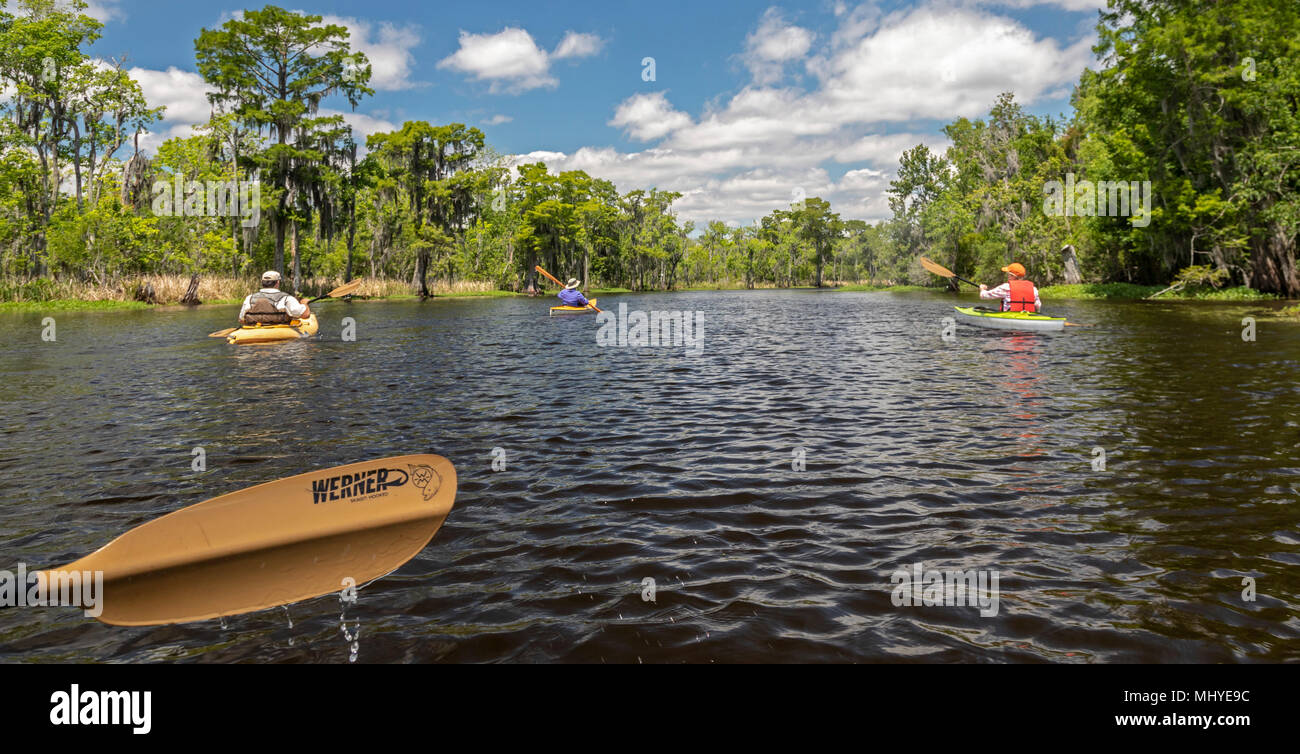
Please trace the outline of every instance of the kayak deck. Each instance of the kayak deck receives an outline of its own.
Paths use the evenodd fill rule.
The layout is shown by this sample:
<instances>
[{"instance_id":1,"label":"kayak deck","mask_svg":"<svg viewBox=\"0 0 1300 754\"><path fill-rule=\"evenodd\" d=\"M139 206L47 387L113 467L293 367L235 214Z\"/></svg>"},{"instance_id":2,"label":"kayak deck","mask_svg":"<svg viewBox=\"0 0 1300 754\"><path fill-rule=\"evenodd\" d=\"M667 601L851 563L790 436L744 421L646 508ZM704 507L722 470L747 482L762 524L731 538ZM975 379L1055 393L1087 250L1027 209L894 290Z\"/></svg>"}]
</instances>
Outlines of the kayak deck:
<instances>
[{"instance_id":1,"label":"kayak deck","mask_svg":"<svg viewBox=\"0 0 1300 754\"><path fill-rule=\"evenodd\" d=\"M227 343L244 345L255 344L273 343L310 337L318 331L318 321L314 313L305 320L296 320L286 325L247 325L227 336Z\"/></svg>"},{"instance_id":2,"label":"kayak deck","mask_svg":"<svg viewBox=\"0 0 1300 754\"><path fill-rule=\"evenodd\" d=\"M962 316L960 320L974 326L996 329L1031 331L1063 331L1067 319L1063 317L1052 317L1032 312L1004 312L981 308L956 306L956 311Z\"/></svg>"},{"instance_id":3,"label":"kayak deck","mask_svg":"<svg viewBox=\"0 0 1300 754\"><path fill-rule=\"evenodd\" d=\"M582 314L596 311L589 306L575 307L564 305L551 307L549 311L550 315L554 316L558 314ZM597 305L597 299L593 298L588 300L591 306Z\"/></svg>"}]
</instances>

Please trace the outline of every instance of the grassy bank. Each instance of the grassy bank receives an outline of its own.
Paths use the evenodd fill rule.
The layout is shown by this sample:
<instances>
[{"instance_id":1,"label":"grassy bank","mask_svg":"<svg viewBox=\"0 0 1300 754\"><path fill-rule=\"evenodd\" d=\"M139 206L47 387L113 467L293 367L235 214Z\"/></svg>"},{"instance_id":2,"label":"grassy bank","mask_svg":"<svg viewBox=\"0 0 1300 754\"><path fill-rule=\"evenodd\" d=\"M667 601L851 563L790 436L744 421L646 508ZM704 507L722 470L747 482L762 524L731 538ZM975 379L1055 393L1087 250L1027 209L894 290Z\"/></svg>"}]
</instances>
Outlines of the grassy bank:
<instances>
[{"instance_id":1,"label":"grassy bank","mask_svg":"<svg viewBox=\"0 0 1300 754\"><path fill-rule=\"evenodd\" d=\"M53 311L125 309L146 307L151 305L139 299L144 291L151 291L154 304L178 304L189 288L190 277L183 275L145 275L100 283L42 278L32 280L0 279L0 311ZM200 303L237 305L250 293L260 287L258 278L200 275L197 293ZM410 284L405 281L366 278L355 295L363 299L396 299L416 297ZM513 292L497 290L490 282L462 281L451 283L432 281L429 287L435 296L513 296ZM305 298L321 295L342 284L343 280L322 278L305 279L299 295Z\"/></svg>"},{"instance_id":2,"label":"grassy bank","mask_svg":"<svg viewBox=\"0 0 1300 754\"><path fill-rule=\"evenodd\" d=\"M1089 284L1044 286L1038 290L1042 299L1145 299L1163 290L1168 286L1149 286L1126 283L1095 283ZM1277 299L1275 295L1262 293L1245 286L1218 289L1207 286L1189 286L1182 289L1165 293L1155 300L1253 301Z\"/></svg>"}]
</instances>

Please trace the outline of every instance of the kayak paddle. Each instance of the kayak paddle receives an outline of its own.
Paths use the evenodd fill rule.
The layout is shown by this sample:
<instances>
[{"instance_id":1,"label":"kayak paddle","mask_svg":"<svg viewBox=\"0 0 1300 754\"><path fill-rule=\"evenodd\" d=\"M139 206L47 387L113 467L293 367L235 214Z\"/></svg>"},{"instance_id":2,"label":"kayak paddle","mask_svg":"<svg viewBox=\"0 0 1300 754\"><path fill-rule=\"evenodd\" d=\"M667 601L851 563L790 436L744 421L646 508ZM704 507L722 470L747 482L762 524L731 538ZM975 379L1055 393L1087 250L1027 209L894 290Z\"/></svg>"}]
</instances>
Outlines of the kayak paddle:
<instances>
[{"instance_id":1,"label":"kayak paddle","mask_svg":"<svg viewBox=\"0 0 1300 754\"><path fill-rule=\"evenodd\" d=\"M978 287L978 284L956 275L952 271L933 262L924 256L921 256L919 260L923 267L934 274L943 277L958 280Z\"/></svg>"},{"instance_id":2,"label":"kayak paddle","mask_svg":"<svg viewBox=\"0 0 1300 754\"><path fill-rule=\"evenodd\" d=\"M922 266L929 271L941 277L950 278L978 287L978 284L961 277L944 267L935 263L924 256L920 256L919 260ZM1066 322L1065 326L1090 327L1094 325L1079 324L1077 323Z\"/></svg>"},{"instance_id":3,"label":"kayak paddle","mask_svg":"<svg viewBox=\"0 0 1300 754\"><path fill-rule=\"evenodd\" d=\"M339 298L353 293L359 288L363 281L359 278L343 285L322 296L314 298L305 303L309 304L331 298ZM226 337L232 333L244 328L240 326L226 329L210 333L208 337Z\"/></svg>"},{"instance_id":4,"label":"kayak paddle","mask_svg":"<svg viewBox=\"0 0 1300 754\"><path fill-rule=\"evenodd\" d=\"M452 464L441 456L425 454L392 457L314 471L242 489L172 512L128 531L95 552L61 568L41 572L48 585L52 573L103 571L98 620L115 625L153 625L189 622L262 610L359 586L394 571L424 549L444 521L453 504L458 480Z\"/></svg>"},{"instance_id":5,"label":"kayak paddle","mask_svg":"<svg viewBox=\"0 0 1300 754\"><path fill-rule=\"evenodd\" d=\"M566 286L539 265L534 268L543 275L558 285L562 289ZM588 303L587 306L595 311L603 313L601 309L592 304Z\"/></svg>"}]
</instances>

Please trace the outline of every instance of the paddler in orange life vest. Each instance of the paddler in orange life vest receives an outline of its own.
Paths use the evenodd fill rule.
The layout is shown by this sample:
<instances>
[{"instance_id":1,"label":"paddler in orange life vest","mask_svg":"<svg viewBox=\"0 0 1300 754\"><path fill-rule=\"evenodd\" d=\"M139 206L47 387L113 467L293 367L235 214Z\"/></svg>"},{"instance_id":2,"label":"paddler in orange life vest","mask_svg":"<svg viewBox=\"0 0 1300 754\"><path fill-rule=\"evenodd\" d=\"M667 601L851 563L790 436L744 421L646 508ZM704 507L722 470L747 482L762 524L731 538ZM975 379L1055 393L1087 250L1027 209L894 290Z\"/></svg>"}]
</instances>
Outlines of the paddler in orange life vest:
<instances>
[{"instance_id":1,"label":"paddler in orange life vest","mask_svg":"<svg viewBox=\"0 0 1300 754\"><path fill-rule=\"evenodd\" d=\"M251 325L255 324L270 325L288 324L293 320L299 320L309 318L311 314L308 304L300 302L294 297L280 290L281 276L279 272L272 270L263 273L261 280L262 289L245 298L239 316L240 325Z\"/></svg>"},{"instance_id":2,"label":"paddler in orange life vest","mask_svg":"<svg viewBox=\"0 0 1300 754\"><path fill-rule=\"evenodd\" d=\"M982 283L980 287L980 299L1002 299L1001 310L1005 312L1036 312L1041 310L1041 301L1036 287L1032 282L1025 279L1026 269L1020 263L1013 263L1000 269L1007 274L1008 281L992 289Z\"/></svg>"}]
</instances>

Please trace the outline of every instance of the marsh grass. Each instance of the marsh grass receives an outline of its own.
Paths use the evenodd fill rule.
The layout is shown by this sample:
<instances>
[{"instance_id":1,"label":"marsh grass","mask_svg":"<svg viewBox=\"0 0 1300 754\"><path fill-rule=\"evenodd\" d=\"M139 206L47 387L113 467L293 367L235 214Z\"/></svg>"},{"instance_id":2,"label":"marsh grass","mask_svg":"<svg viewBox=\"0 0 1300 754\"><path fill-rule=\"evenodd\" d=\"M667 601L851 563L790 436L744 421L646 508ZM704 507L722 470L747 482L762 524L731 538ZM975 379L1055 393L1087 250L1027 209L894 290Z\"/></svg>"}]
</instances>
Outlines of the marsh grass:
<instances>
[{"instance_id":1,"label":"marsh grass","mask_svg":"<svg viewBox=\"0 0 1300 754\"><path fill-rule=\"evenodd\" d=\"M8 310L39 309L93 309L134 307L148 305L136 300L136 292L145 285L152 286L154 297L158 304L177 304L187 291L190 280L189 275L161 274L130 277L103 283L47 278L28 280L17 278L0 279L0 305ZM197 296L203 304L236 303L260 287L258 279L228 276L200 275ZM435 296L511 296L510 291L497 291L490 281L431 281L430 288ZM366 278L355 294L361 298L399 298L416 296L408 281ZM342 279L313 278L304 280L298 296L308 298L322 295L343 283Z\"/></svg>"}]
</instances>

